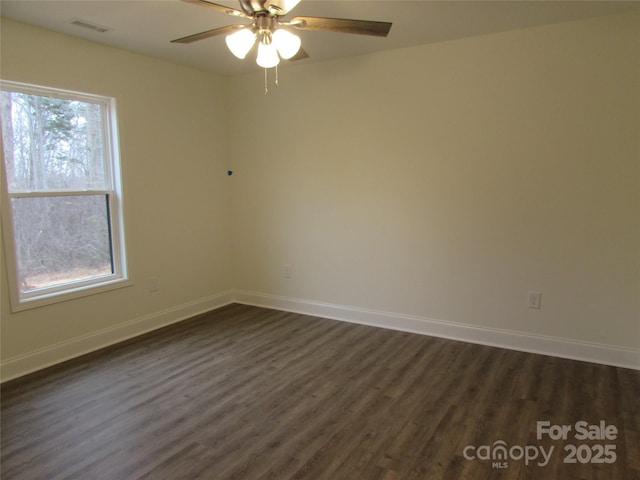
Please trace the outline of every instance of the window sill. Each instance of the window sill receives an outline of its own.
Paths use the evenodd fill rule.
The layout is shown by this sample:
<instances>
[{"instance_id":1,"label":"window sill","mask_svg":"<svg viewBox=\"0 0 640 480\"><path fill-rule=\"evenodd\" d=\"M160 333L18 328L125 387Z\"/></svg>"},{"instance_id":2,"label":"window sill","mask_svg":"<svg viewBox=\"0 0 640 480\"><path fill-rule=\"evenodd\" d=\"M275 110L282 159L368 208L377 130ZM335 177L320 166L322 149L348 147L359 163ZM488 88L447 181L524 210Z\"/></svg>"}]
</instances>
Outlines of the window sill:
<instances>
[{"instance_id":1,"label":"window sill","mask_svg":"<svg viewBox=\"0 0 640 480\"><path fill-rule=\"evenodd\" d=\"M76 287L70 287L62 292L43 293L39 295L35 295L17 300L12 301L11 309L14 313L22 311L85 297L127 287L132 286L133 282L127 278L119 278L115 279L111 279L89 285L84 285Z\"/></svg>"}]
</instances>

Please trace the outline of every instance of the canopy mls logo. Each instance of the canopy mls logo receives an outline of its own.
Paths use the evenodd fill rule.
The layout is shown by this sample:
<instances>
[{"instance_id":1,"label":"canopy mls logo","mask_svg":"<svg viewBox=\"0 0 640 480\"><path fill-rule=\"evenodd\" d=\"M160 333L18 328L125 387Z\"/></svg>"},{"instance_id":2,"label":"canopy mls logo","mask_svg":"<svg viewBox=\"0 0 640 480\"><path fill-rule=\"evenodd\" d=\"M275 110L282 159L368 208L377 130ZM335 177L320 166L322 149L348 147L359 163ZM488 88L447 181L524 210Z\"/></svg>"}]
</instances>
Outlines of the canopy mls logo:
<instances>
[{"instance_id":1,"label":"canopy mls logo","mask_svg":"<svg viewBox=\"0 0 640 480\"><path fill-rule=\"evenodd\" d=\"M536 464L542 467L548 464L555 447L551 445L548 450L541 446L529 445L523 446L515 445L508 448L507 443L503 440L497 440L491 445L482 445L477 447L472 445L466 446L463 451L464 458L468 460L491 460L492 464L492 468L508 468L508 464L507 460L519 460L524 459L526 465L535 460L539 459Z\"/></svg>"},{"instance_id":2,"label":"canopy mls logo","mask_svg":"<svg viewBox=\"0 0 640 480\"><path fill-rule=\"evenodd\" d=\"M591 464L601 463L606 464L615 463L617 456L615 443L592 443L592 441L612 442L616 440L618 435L618 428L602 420L597 424L590 424L585 421L579 421L574 424L555 425L548 421L537 421L536 426L536 440L542 440L565 441L570 440L570 433L573 440L580 442L590 442L578 444L568 443L563 446L564 454L563 463L568 464L574 463ZM477 446L467 445L462 452L465 459L472 460L491 461L492 468L505 469L509 467L509 461L520 461L524 459L525 465L533 464L543 467L547 466L552 458L556 446L518 445L508 446L504 440L497 440L490 444Z\"/></svg>"}]
</instances>

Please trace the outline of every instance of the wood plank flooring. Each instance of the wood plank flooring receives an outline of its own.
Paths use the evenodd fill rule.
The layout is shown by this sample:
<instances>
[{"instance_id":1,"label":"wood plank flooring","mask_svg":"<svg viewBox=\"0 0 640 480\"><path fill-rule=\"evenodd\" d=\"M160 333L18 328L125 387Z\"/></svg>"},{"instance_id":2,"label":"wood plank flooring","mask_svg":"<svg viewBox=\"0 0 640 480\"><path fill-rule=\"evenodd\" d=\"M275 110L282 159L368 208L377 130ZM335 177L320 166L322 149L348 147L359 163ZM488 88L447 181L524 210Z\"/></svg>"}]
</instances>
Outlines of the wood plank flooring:
<instances>
[{"instance_id":1,"label":"wood plank flooring","mask_svg":"<svg viewBox=\"0 0 640 480\"><path fill-rule=\"evenodd\" d=\"M84 480L189 479L224 480L284 480L591 479L640 479L640 372L428 337L241 305L232 305L2 385L1 471L3 480L74 479ZM575 440L575 422L614 425L619 433L614 440ZM536 439L537 420L573 427L566 440ZM613 445L614 463L580 463L598 457L598 445ZM507 459L498 461L490 452L501 439L507 447ZM563 463L572 443L579 452L577 463ZM544 466L539 450L555 448ZM539 458L527 460L522 455L535 449Z\"/></svg>"}]
</instances>

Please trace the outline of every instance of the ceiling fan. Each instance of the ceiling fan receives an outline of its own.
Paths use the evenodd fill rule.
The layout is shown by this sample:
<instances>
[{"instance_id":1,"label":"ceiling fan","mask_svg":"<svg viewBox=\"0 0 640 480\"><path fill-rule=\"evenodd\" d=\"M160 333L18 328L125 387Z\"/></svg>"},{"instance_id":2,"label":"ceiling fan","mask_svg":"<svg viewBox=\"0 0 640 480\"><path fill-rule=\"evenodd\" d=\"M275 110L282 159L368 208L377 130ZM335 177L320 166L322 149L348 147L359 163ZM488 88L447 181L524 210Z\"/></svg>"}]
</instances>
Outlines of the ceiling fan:
<instances>
[{"instance_id":1,"label":"ceiling fan","mask_svg":"<svg viewBox=\"0 0 640 480\"><path fill-rule=\"evenodd\" d=\"M281 59L298 60L309 56L301 47L301 39L287 29L335 32L386 37L392 25L387 22L300 16L287 20L281 18L289 13L301 0L239 0L240 10L205 0L181 0L185 2L214 9L235 17L253 20L249 25L234 25L213 29L173 40L172 43L186 44L227 33L226 42L229 49L237 58L244 59L257 42L257 64L265 69L276 67Z\"/></svg>"}]
</instances>

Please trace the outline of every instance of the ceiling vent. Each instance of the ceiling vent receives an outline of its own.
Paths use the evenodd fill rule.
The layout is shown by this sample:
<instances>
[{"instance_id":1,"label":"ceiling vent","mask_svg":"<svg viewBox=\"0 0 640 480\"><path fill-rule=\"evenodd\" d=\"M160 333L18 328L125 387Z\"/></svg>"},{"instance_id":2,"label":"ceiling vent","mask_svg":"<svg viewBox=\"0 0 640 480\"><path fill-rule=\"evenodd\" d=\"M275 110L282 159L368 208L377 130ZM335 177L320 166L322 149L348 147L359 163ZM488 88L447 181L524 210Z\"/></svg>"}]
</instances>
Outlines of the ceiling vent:
<instances>
[{"instance_id":1,"label":"ceiling vent","mask_svg":"<svg viewBox=\"0 0 640 480\"><path fill-rule=\"evenodd\" d=\"M93 23L89 21L78 18L73 18L66 22L72 25L91 30L101 33L105 33L113 29L106 27Z\"/></svg>"}]
</instances>

